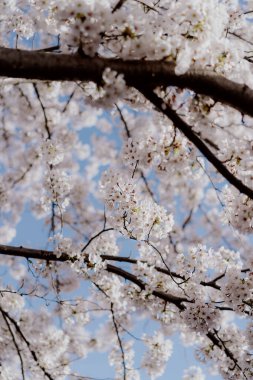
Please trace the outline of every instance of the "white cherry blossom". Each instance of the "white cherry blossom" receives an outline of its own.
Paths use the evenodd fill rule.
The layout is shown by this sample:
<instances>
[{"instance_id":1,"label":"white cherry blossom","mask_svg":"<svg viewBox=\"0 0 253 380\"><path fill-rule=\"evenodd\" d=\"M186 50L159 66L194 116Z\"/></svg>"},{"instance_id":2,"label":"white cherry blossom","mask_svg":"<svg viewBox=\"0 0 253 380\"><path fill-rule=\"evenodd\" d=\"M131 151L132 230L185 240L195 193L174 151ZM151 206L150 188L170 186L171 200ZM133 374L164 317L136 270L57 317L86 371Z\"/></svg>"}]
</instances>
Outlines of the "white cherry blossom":
<instances>
[{"instance_id":1,"label":"white cherry blossom","mask_svg":"<svg viewBox=\"0 0 253 380\"><path fill-rule=\"evenodd\" d=\"M0 380L58 380L108 377L106 372L101 377L97 365L91 375L86 368L91 355L102 352L112 367L114 379L129 380L168 378L167 362L173 361L173 340L180 336L180 344L194 351L201 367L194 361L186 368L181 365L182 380L203 380L213 372L228 380L251 380L253 364L253 258L252 243L253 221L253 109L253 58L252 51L253 1L230 0L71 0L2 0L0 4L0 176Z\"/></svg>"}]
</instances>

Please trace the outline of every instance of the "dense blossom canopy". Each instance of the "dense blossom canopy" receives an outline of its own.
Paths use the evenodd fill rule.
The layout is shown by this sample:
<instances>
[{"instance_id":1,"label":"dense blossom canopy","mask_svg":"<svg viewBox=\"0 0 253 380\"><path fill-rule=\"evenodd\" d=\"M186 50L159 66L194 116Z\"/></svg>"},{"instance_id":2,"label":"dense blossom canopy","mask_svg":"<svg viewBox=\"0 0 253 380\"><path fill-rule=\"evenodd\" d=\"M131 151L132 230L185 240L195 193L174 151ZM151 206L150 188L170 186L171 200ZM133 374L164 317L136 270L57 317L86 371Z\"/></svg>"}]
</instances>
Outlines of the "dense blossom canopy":
<instances>
[{"instance_id":1,"label":"dense blossom canopy","mask_svg":"<svg viewBox=\"0 0 253 380\"><path fill-rule=\"evenodd\" d=\"M1 0L0 5L0 168L0 244L0 262L5 274L0 280L0 378L4 380L86 379L85 367L78 373L71 362L98 351L106 351L110 365L114 366L116 380L156 379L163 375L168 361L173 359L173 338L177 332L183 346L194 346L196 357L206 368L195 363L182 371L183 380L203 380L209 371L229 380L253 379L253 258L252 247L253 215L253 71L252 63L253 1L219 0ZM14 238L25 209L39 221L45 223L49 235L43 247L9 246ZM153 320L150 331L139 334L138 325L144 319ZM135 358L136 341L143 346L142 358Z\"/></svg>"}]
</instances>

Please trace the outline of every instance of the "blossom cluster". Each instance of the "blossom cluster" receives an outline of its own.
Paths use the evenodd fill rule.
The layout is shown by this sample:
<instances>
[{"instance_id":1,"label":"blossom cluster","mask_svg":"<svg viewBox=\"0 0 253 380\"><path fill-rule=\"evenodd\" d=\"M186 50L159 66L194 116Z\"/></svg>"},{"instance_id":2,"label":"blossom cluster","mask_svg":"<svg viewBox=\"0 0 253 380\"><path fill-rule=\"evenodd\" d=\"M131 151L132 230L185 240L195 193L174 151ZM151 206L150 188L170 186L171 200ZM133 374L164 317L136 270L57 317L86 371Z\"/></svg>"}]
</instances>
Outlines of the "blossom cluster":
<instances>
[{"instance_id":1,"label":"blossom cluster","mask_svg":"<svg viewBox=\"0 0 253 380\"><path fill-rule=\"evenodd\" d=\"M144 340L148 350L145 354L143 359L142 364L145 369L150 377L151 380L154 380L163 374L165 365L167 361L172 354L173 348L173 342L169 339L165 339L161 333L156 331L152 337L147 336L146 334L142 337Z\"/></svg>"},{"instance_id":2,"label":"blossom cluster","mask_svg":"<svg viewBox=\"0 0 253 380\"><path fill-rule=\"evenodd\" d=\"M64 157L62 149L59 145L60 144L55 143L50 139L48 139L44 141L41 148L43 157L45 158L46 162L50 165L56 165L60 163L63 159Z\"/></svg>"},{"instance_id":3,"label":"blossom cluster","mask_svg":"<svg viewBox=\"0 0 253 380\"><path fill-rule=\"evenodd\" d=\"M91 104L97 107L109 108L113 106L119 97L126 95L126 85L122 74L117 73L117 72L110 69L111 68L106 68L103 73L102 79L103 81L103 86L96 91L91 94L90 98Z\"/></svg>"},{"instance_id":4,"label":"blossom cluster","mask_svg":"<svg viewBox=\"0 0 253 380\"><path fill-rule=\"evenodd\" d=\"M201 368L196 366L191 366L191 367L184 371L183 380L205 380L205 375L203 373Z\"/></svg>"},{"instance_id":5,"label":"blossom cluster","mask_svg":"<svg viewBox=\"0 0 253 380\"><path fill-rule=\"evenodd\" d=\"M224 192L224 201L226 206L224 214L224 220L228 222L239 231L242 233L251 233L253 229L253 201L243 194L239 194L235 191L227 188Z\"/></svg>"},{"instance_id":6,"label":"blossom cluster","mask_svg":"<svg viewBox=\"0 0 253 380\"><path fill-rule=\"evenodd\" d=\"M231 305L234 310L237 310L238 313L246 313L253 314L252 310L253 288L253 276L251 271L248 275L242 276L242 274L235 270L231 269L226 272L226 283L222 287L222 292L224 295L225 302L229 305Z\"/></svg>"},{"instance_id":7,"label":"blossom cluster","mask_svg":"<svg viewBox=\"0 0 253 380\"><path fill-rule=\"evenodd\" d=\"M200 304L198 301L193 304L188 306L182 314L182 318L193 331L201 332L205 332L213 329L218 327L220 322L220 314L218 310L213 306L209 303L204 304Z\"/></svg>"},{"instance_id":8,"label":"blossom cluster","mask_svg":"<svg viewBox=\"0 0 253 380\"><path fill-rule=\"evenodd\" d=\"M101 182L101 187L104 194L107 205L113 212L110 218L111 224L125 235L139 240L160 239L165 238L172 229L173 223L173 218L171 214L168 214L164 207L160 206L151 200L146 198L142 199L140 195L137 193L135 180L129 178L128 180L120 173L110 171L105 173Z\"/></svg>"}]
</instances>

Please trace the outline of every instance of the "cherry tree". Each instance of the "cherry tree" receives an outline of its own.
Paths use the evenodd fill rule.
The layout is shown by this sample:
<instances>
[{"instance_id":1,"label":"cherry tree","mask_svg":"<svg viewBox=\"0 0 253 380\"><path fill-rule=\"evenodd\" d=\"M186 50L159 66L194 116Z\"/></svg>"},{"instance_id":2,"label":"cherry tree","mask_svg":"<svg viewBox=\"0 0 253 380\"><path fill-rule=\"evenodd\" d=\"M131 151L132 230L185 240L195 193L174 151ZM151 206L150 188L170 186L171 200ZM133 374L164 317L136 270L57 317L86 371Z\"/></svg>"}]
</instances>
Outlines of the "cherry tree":
<instances>
[{"instance_id":1,"label":"cherry tree","mask_svg":"<svg viewBox=\"0 0 253 380\"><path fill-rule=\"evenodd\" d=\"M253 212L253 76L252 22L253 2L232 0L71 0L2 0L0 4L1 15L0 56L0 97L1 165L0 200L1 214L0 237L0 261L5 274L0 281L0 379L86 379L86 372L76 373L72 365L73 360L84 358L91 352L105 351L115 371L114 379L137 380L143 375L155 380L164 374L168 360L173 360L173 335L178 332L182 345L194 345L197 360L206 365L206 372L218 373L225 379L253 379L253 328L252 315L253 263L252 244ZM45 223L48 237L42 247L14 246L12 242L25 209L38 221L38 229ZM195 364L184 371L183 379L205 380L205 370ZM154 320L152 332L136 337L133 332L139 320ZM138 337L145 350L139 362L135 358L135 341ZM91 328L97 318L97 329Z\"/></svg>"}]
</instances>

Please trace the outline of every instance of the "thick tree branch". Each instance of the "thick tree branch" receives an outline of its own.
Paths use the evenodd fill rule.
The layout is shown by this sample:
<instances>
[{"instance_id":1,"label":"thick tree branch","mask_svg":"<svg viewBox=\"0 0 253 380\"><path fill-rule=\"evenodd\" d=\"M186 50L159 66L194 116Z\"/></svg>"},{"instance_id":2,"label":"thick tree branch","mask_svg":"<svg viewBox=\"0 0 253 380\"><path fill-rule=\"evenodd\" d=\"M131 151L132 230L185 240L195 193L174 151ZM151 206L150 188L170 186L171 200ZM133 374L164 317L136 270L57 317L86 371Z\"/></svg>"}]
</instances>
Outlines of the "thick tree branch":
<instances>
[{"instance_id":1,"label":"thick tree branch","mask_svg":"<svg viewBox=\"0 0 253 380\"><path fill-rule=\"evenodd\" d=\"M0 245L0 254L5 255L19 257L23 257L29 259L29 258L34 259L50 261L59 261L63 262L71 259L69 257L68 255L64 253L59 257L58 257L51 251L50 251L35 249L26 248L21 246L20 247L16 247L4 245Z\"/></svg>"},{"instance_id":2,"label":"thick tree branch","mask_svg":"<svg viewBox=\"0 0 253 380\"><path fill-rule=\"evenodd\" d=\"M238 84L223 77L211 71L196 69L189 70L187 73L179 76L175 74L175 64L170 62L160 61L141 61L135 60L124 61L120 59L109 59L96 57L92 58L81 57L79 54L71 55L54 53L50 53L39 51L27 51L0 47L0 76L4 77L62 81L93 81L98 84L101 84L102 76L103 72L106 67L110 67L111 69L123 74L128 85L138 88L138 86L148 82L151 87L160 86L175 86L181 88L187 88L197 93L209 96L215 100L229 105L243 113L253 117L253 90L245 85Z\"/></svg>"}]
</instances>

